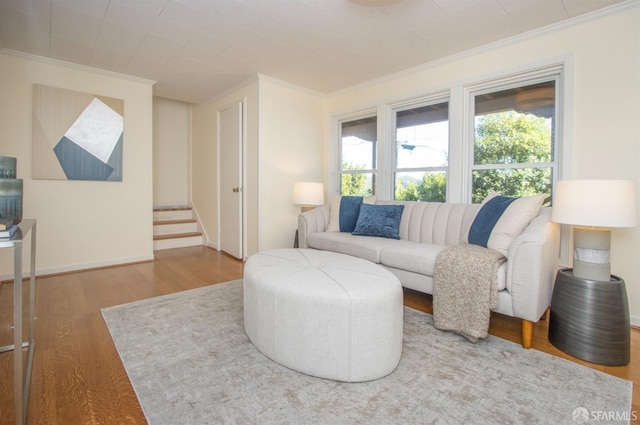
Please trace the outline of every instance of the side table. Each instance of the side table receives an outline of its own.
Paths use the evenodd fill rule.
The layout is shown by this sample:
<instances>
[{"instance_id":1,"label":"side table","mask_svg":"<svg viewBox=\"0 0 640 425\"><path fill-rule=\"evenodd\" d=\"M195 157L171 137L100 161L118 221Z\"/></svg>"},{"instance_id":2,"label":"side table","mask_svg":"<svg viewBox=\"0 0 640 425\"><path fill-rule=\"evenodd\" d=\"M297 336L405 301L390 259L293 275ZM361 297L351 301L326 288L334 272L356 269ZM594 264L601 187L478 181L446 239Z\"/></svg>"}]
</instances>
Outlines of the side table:
<instances>
[{"instance_id":1,"label":"side table","mask_svg":"<svg viewBox=\"0 0 640 425\"><path fill-rule=\"evenodd\" d=\"M552 296L548 338L550 342L560 350L578 358L598 364L618 366L628 364L630 360L630 318L627 294L624 280L612 275L609 281L596 281L574 277L572 269L563 269L558 271Z\"/></svg>"},{"instance_id":2,"label":"side table","mask_svg":"<svg viewBox=\"0 0 640 425\"><path fill-rule=\"evenodd\" d=\"M36 219L22 219L18 229L12 237L7 239L0 239L0 248L13 248L14 254L14 276L13 287L14 295L13 299L14 309L14 345L0 347L0 352L14 351L14 391L15 421L16 425L25 424L26 418L34 349L35 293L35 265L36 243ZM23 342L23 316L22 312L23 304L22 259L23 243L30 231L31 237L30 275L29 290L28 336L27 341ZM23 348L28 348L26 367L23 363Z\"/></svg>"}]
</instances>

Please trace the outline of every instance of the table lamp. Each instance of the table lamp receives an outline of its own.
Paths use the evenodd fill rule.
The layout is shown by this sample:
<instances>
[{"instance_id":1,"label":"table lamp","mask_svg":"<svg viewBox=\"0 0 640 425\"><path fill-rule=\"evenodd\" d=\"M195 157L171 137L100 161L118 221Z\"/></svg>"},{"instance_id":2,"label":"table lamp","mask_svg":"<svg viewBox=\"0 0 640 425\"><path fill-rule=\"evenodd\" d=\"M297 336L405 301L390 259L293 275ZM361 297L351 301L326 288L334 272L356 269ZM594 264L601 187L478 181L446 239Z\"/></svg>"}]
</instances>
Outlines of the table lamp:
<instances>
[{"instance_id":1,"label":"table lamp","mask_svg":"<svg viewBox=\"0 0 640 425\"><path fill-rule=\"evenodd\" d=\"M324 189L322 183L310 182L295 182L293 189L293 203L301 206L302 213L323 204L324 204Z\"/></svg>"},{"instance_id":2,"label":"table lamp","mask_svg":"<svg viewBox=\"0 0 640 425\"><path fill-rule=\"evenodd\" d=\"M574 237L574 248L573 275L578 278L599 281L610 281L610 228L634 227L637 223L636 198L633 182L629 180L564 180L556 182L553 200L551 220L558 223L574 225L573 233Z\"/></svg>"}]
</instances>

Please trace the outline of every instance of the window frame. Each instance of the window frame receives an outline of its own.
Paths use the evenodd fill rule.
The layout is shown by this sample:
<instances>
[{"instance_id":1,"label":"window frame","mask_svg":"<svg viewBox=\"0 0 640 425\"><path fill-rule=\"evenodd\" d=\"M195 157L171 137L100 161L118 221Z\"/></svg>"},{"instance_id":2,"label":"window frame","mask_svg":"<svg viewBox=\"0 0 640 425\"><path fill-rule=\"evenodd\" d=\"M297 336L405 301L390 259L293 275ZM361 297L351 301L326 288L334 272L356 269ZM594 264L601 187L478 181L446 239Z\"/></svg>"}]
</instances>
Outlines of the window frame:
<instances>
[{"instance_id":1,"label":"window frame","mask_svg":"<svg viewBox=\"0 0 640 425\"><path fill-rule=\"evenodd\" d=\"M449 185L448 183L450 174L451 130L450 110L451 106L450 94L447 92L416 98L402 102L392 104L387 107L387 114L389 117L389 126L387 134L389 157L389 171L385 175L388 181L390 198L395 200L396 186L396 177L397 173L424 172L444 172L446 177L446 198L449 199ZM433 105L441 104L446 102L447 106L448 140L447 147L447 165L443 166L431 167L427 166L423 167L398 168L397 163L397 113L408 110Z\"/></svg>"},{"instance_id":2,"label":"window frame","mask_svg":"<svg viewBox=\"0 0 640 425\"><path fill-rule=\"evenodd\" d=\"M563 121L563 107L564 89L563 85L564 64L560 64L498 78L464 87L465 117L463 150L464 150L462 188L463 201L471 203L472 199L473 184L472 180L474 171L479 170L534 168L551 168L551 199L553 196L555 184L561 175L561 168L563 167L562 154L564 147L563 129L565 125ZM475 96L537 84L554 80L555 86L555 109L552 124L553 142L552 161L545 162L502 164L474 164L475 123Z\"/></svg>"},{"instance_id":3,"label":"window frame","mask_svg":"<svg viewBox=\"0 0 640 425\"><path fill-rule=\"evenodd\" d=\"M336 125L337 143L335 171L337 178L337 185L334 190L330 184L329 190L341 195L342 181L342 177L344 174L371 174L372 178L372 195L378 195L378 183L380 179L379 173L380 163L380 138L379 134L380 126L380 117L376 110L369 109L358 113L350 114L339 117L334 121ZM375 158L375 162L372 169L355 170L351 170L347 173L345 173L342 167L342 124L346 122L361 120L362 119L373 118L374 116L376 120L376 139L373 143L373 154Z\"/></svg>"},{"instance_id":4,"label":"window frame","mask_svg":"<svg viewBox=\"0 0 640 425\"><path fill-rule=\"evenodd\" d=\"M471 167L473 163L474 119L473 103L475 94L482 92L489 92L537 83L555 78L556 84L556 107L554 125L554 167L552 173L552 186L558 179L571 177L571 163L567 159L566 153L571 151L572 141L571 118L573 87L574 61L572 57L568 56L505 72L495 73L483 79L479 78L452 84L432 91L428 93L370 102L331 116L329 124L333 142L329 144L328 187L329 193L338 193L340 189L341 173L341 122L373 116L377 116L378 129L376 183L376 198L381 199L393 199L395 194L394 174L395 170L395 110L406 109L426 104L447 101L449 105L449 159L447 178L447 202L471 203Z\"/></svg>"}]
</instances>

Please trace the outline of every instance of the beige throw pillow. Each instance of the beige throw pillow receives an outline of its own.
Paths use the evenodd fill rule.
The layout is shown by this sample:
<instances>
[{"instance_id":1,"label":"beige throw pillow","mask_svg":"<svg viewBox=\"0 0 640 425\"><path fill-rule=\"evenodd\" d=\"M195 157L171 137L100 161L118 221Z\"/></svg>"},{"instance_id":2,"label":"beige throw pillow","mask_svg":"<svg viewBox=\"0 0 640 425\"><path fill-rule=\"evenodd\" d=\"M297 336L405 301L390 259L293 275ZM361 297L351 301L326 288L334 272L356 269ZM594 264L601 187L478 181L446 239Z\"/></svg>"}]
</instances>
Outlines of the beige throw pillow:
<instances>
[{"instance_id":1,"label":"beige throw pillow","mask_svg":"<svg viewBox=\"0 0 640 425\"><path fill-rule=\"evenodd\" d=\"M509 248L515 238L521 234L533 219L538 215L545 196L542 194L519 198L511 198L500 195L492 191L485 199L470 228L468 238L469 243L475 244L499 251L507 258Z\"/></svg>"}]
</instances>

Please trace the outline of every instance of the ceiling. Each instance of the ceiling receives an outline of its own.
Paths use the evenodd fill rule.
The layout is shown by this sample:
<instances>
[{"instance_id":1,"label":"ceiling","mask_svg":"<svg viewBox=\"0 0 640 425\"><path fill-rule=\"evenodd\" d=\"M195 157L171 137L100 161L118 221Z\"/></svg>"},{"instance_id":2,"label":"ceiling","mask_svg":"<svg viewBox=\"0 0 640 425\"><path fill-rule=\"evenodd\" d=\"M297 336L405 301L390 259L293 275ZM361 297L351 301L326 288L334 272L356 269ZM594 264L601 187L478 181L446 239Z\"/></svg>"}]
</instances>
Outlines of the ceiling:
<instances>
[{"instance_id":1,"label":"ceiling","mask_svg":"<svg viewBox=\"0 0 640 425\"><path fill-rule=\"evenodd\" d=\"M622 2L622 0L0 0L0 47L12 50L157 81L153 95L194 103L198 103L212 99L251 76L259 73L323 93L330 93L447 56L575 17Z\"/></svg>"}]
</instances>

